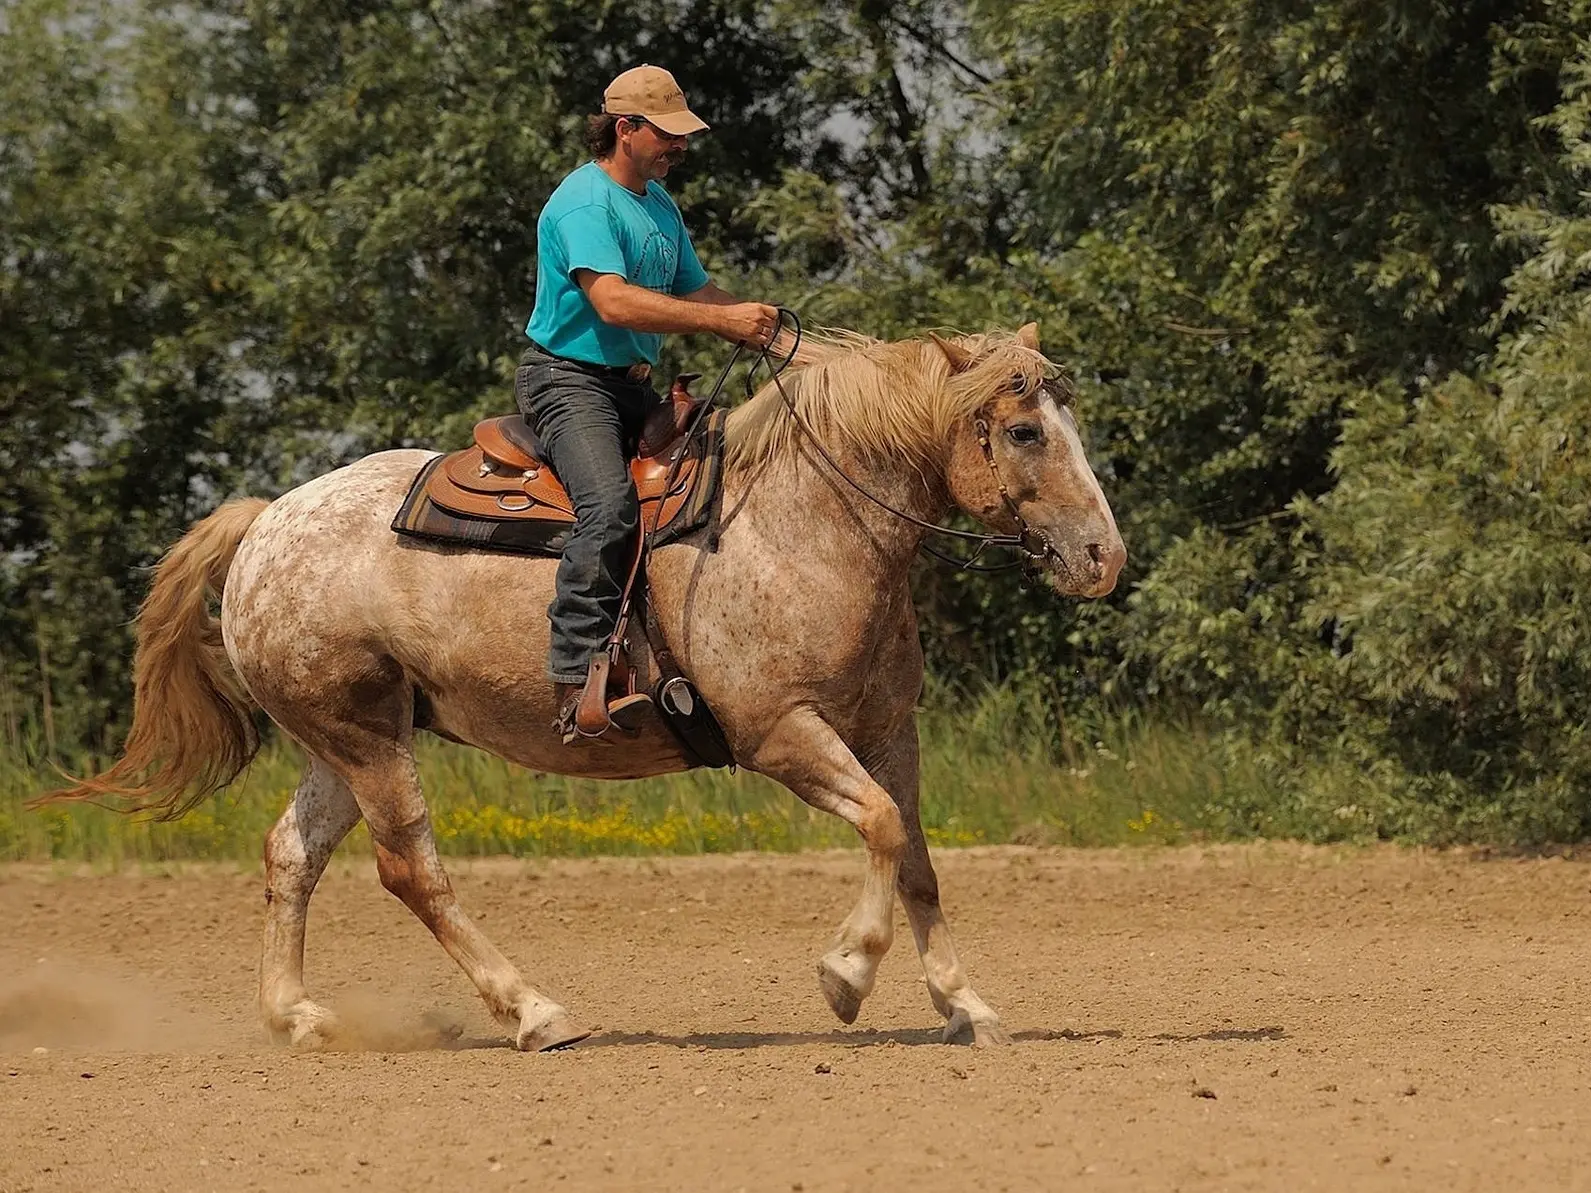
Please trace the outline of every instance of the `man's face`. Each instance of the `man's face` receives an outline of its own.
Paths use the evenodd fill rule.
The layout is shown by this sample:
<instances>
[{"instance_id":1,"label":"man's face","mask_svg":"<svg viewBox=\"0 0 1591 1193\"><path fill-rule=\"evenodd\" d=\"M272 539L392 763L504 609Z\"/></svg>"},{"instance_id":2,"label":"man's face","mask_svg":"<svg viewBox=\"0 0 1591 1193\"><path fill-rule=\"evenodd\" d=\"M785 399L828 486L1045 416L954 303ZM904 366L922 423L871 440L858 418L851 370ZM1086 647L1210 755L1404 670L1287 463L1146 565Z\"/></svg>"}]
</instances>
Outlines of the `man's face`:
<instances>
[{"instance_id":1,"label":"man's face","mask_svg":"<svg viewBox=\"0 0 1591 1193\"><path fill-rule=\"evenodd\" d=\"M618 130L621 146L628 154L641 174L648 179L661 179L686 155L689 136L668 134L642 117L627 117L620 118Z\"/></svg>"}]
</instances>

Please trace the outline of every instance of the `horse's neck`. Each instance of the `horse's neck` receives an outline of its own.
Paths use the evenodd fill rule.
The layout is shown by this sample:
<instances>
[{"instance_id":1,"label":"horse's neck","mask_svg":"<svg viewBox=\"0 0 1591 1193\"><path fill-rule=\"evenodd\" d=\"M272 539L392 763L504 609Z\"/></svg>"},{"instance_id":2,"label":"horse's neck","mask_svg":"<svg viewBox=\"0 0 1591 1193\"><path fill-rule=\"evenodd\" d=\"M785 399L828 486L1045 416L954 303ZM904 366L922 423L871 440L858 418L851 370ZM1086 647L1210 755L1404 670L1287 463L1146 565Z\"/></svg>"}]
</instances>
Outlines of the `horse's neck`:
<instances>
[{"instance_id":1,"label":"horse's neck","mask_svg":"<svg viewBox=\"0 0 1591 1193\"><path fill-rule=\"evenodd\" d=\"M942 476L935 469L920 470L906 463L869 464L846 453L831 452L832 464L806 444L799 458L775 461L730 485L731 495L738 488L758 527L783 527L791 550L820 550L828 560L870 583L903 582L926 532L901 514L932 523L942 518L950 505ZM734 508L733 496L725 508Z\"/></svg>"},{"instance_id":2,"label":"horse's neck","mask_svg":"<svg viewBox=\"0 0 1591 1193\"><path fill-rule=\"evenodd\" d=\"M754 726L795 699L817 702L840 717L879 676L894 676L895 688L872 703L876 710L914 699L918 684L908 673L917 638L903 629L911 619L909 575L922 530L862 497L810 450L803 458L782 457L726 475L721 500L721 535L717 552L663 547L648 567L661 627L681 663L721 714ZM915 517L931 520L945 508L933 491L934 480L904 469L863 468L858 461L836 456L837 464L876 497Z\"/></svg>"}]
</instances>

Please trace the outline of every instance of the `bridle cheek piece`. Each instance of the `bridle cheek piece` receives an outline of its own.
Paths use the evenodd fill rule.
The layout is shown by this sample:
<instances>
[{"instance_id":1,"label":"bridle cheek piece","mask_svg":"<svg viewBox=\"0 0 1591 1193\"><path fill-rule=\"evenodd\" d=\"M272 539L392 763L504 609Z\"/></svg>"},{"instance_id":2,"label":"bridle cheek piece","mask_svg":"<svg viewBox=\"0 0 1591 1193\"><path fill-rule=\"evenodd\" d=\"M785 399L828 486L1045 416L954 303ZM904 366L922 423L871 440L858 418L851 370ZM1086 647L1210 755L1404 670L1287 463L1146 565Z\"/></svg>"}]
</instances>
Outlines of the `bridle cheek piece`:
<instances>
[{"instance_id":1,"label":"bridle cheek piece","mask_svg":"<svg viewBox=\"0 0 1591 1193\"><path fill-rule=\"evenodd\" d=\"M1000 541L998 545L1011 546L1020 551L1022 558L1019 564L1025 581L1038 582L1042 580L1044 564L1052 560L1065 567L1064 558L1053 547L1046 537L1027 523L1005 484L993 452L989 421L984 413L980 411L974 422L978 443L1004 506L1018 528L1017 536L989 536L992 546L996 537L1002 540L1014 538L1015 542Z\"/></svg>"}]
</instances>

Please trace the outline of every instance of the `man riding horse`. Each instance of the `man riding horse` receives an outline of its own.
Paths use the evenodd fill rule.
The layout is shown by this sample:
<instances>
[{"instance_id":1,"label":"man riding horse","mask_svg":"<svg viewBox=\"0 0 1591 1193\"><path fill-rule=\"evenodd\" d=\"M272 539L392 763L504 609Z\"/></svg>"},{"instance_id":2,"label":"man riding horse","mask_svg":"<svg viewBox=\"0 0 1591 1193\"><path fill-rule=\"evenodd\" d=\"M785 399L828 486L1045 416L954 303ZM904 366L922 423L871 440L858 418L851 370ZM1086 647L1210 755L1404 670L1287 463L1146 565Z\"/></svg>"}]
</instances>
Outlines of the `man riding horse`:
<instances>
[{"instance_id":1,"label":"man riding horse","mask_svg":"<svg viewBox=\"0 0 1591 1193\"><path fill-rule=\"evenodd\" d=\"M645 64L618 75L605 91L602 113L589 119L587 144L595 158L570 173L552 194L537 220L537 293L515 386L516 401L572 501L576 518L557 571L555 596L548 608L552 634L547 672L559 691L559 728L566 744L576 739L574 713L594 666L616 624L640 510L628 467L649 410L661 400L650 382L664 333L710 333L759 348L773 342L779 323L775 307L739 300L711 282L698 259L677 207L659 181L684 157L690 137L709 127L690 110L679 86L668 71ZM651 697L637 692L609 703L609 722L629 730L639 724Z\"/></svg>"},{"instance_id":2,"label":"man riding horse","mask_svg":"<svg viewBox=\"0 0 1591 1193\"><path fill-rule=\"evenodd\" d=\"M562 1048L590 1034L566 1009L529 982L461 907L440 859L414 752L421 732L483 749L533 771L625 780L686 770L696 763L662 719L635 712L636 732L601 749L571 750L550 726L609 632L625 539L639 524L622 459L653 393L647 379L663 331L710 331L762 347L773 335L775 312L711 288L657 179L700 125L664 72L643 70L609 88L596 161L567 179L544 213L533 349L517 379L522 403L580 509L578 539L559 562L462 544L416 542L393 524L421 474L454 457L421 450L378 451L270 501L239 497L202 519L162 558L138 617L133 720L123 754L110 769L51 796L179 815L239 776L260 747L258 708L305 750L305 774L265 843L266 921L260 968L261 1017L275 1037L303 1048L347 1038L336 1013L310 996L303 969L309 901L331 856L356 823L367 825L381 882L433 932L522 1051ZM1016 331L889 342L841 334L812 336L804 365L724 416L720 502L733 512L716 526L716 546L679 540L648 558L648 607L658 635L715 713L733 761L854 827L867 853L859 899L816 964L821 995L842 1023L855 1022L893 939L897 897L905 911L946 1040L995 1045L1007 1039L996 1012L976 993L955 948L921 822L916 705L925 673L909 581L923 539L954 509L983 523L982 545L1012 546L1061 595L1096 599L1112 591L1127 556L1111 509L1085 455L1069 385L1056 377L1032 323ZM551 602L550 644L522 617L525 600ZM547 658L560 690L535 671ZM677 1000L691 1015L695 984Z\"/></svg>"}]
</instances>

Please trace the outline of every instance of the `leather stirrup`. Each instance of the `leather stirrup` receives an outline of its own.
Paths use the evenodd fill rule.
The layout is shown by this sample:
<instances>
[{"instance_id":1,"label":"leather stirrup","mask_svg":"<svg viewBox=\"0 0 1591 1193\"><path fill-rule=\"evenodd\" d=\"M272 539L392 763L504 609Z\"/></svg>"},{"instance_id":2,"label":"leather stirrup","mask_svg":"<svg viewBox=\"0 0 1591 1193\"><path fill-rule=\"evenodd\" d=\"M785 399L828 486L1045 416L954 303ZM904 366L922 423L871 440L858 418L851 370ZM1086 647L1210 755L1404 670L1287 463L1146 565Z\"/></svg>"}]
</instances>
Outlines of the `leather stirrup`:
<instances>
[{"instance_id":1,"label":"leather stirrup","mask_svg":"<svg viewBox=\"0 0 1591 1193\"><path fill-rule=\"evenodd\" d=\"M581 692L574 716L574 728L583 737L600 737L610 728L611 722L608 712L607 687L611 661L605 652L594 657L591 661L586 682Z\"/></svg>"}]
</instances>

